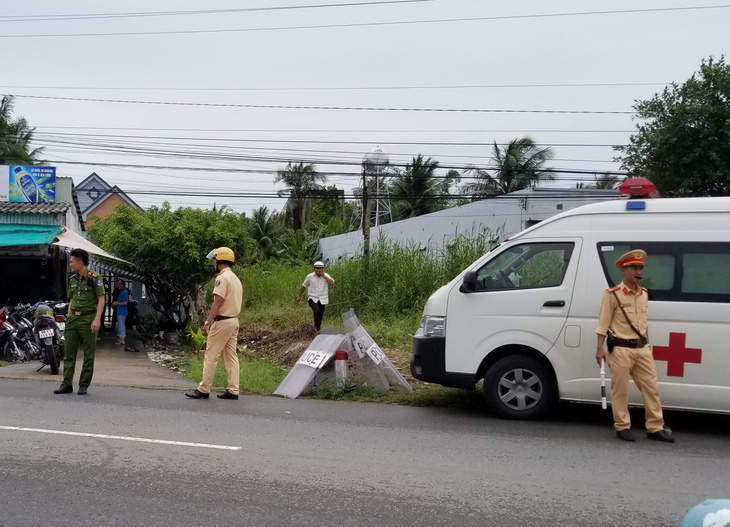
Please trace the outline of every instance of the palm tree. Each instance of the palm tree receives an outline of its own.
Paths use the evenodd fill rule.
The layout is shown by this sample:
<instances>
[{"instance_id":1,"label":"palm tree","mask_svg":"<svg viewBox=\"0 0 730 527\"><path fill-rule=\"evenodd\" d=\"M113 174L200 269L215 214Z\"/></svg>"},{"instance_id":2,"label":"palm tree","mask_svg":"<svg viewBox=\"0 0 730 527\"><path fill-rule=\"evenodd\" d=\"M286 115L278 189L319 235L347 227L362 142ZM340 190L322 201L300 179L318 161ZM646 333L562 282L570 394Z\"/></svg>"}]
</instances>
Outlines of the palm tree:
<instances>
[{"instance_id":1,"label":"palm tree","mask_svg":"<svg viewBox=\"0 0 730 527\"><path fill-rule=\"evenodd\" d=\"M585 189L616 189L623 181L623 179L616 175L614 175L610 172L606 172L600 176L594 175L595 182L591 184L581 183L576 184L576 188Z\"/></svg>"},{"instance_id":2,"label":"palm tree","mask_svg":"<svg viewBox=\"0 0 730 527\"><path fill-rule=\"evenodd\" d=\"M322 190L327 177L318 173L313 164L293 163L289 162L285 169L277 171L274 183L283 182L287 188L278 192L279 197L288 196L286 207L287 213L292 222L294 230L307 231L311 217L312 200L309 193L313 190Z\"/></svg>"},{"instance_id":3,"label":"palm tree","mask_svg":"<svg viewBox=\"0 0 730 527\"><path fill-rule=\"evenodd\" d=\"M554 180L553 176L549 172L545 172L545 164L553 158L553 154L550 148L539 148L531 137L526 136L511 141L506 145L501 147L495 142L493 148L492 160L490 169L471 168L467 171L475 176L475 181L466 185L461 189L464 193L473 195L477 199L482 196L505 194L528 188L535 188L539 182Z\"/></svg>"},{"instance_id":4,"label":"palm tree","mask_svg":"<svg viewBox=\"0 0 730 527\"><path fill-rule=\"evenodd\" d=\"M411 163L406 166L405 170L399 173L391 183L390 196L400 214L396 214L399 218L414 217L442 209L441 191L443 187L433 175L438 166L439 162L430 158L424 159L421 154L413 158Z\"/></svg>"},{"instance_id":5,"label":"palm tree","mask_svg":"<svg viewBox=\"0 0 730 527\"><path fill-rule=\"evenodd\" d=\"M252 215L248 225L248 232L250 237L257 242L259 250L259 259L266 260L276 253L276 249L275 244L281 230L279 219L277 213L270 213L266 206L262 206L252 211Z\"/></svg>"},{"instance_id":6,"label":"palm tree","mask_svg":"<svg viewBox=\"0 0 730 527\"><path fill-rule=\"evenodd\" d=\"M30 127L24 118L12 119L14 103L14 97L7 95L0 100L0 164L11 165L34 165L41 162L38 157L42 152L42 148L31 149L30 144L32 142L34 129Z\"/></svg>"}]
</instances>

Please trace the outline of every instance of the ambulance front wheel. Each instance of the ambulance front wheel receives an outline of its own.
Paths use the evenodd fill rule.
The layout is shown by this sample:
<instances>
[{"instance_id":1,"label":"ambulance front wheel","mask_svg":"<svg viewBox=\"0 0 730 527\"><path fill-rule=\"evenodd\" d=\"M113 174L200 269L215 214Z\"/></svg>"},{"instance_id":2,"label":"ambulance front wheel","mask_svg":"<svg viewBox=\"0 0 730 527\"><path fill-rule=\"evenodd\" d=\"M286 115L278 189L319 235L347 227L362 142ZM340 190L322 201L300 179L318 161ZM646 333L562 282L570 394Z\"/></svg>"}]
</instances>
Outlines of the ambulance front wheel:
<instances>
[{"instance_id":1,"label":"ambulance front wheel","mask_svg":"<svg viewBox=\"0 0 730 527\"><path fill-rule=\"evenodd\" d=\"M518 355L505 357L497 361L486 373L483 385L483 393L488 406L492 411L501 417L511 419L533 420L545 417L553 407L556 400L556 384L554 378L548 368L537 359L524 355Z\"/></svg>"}]
</instances>

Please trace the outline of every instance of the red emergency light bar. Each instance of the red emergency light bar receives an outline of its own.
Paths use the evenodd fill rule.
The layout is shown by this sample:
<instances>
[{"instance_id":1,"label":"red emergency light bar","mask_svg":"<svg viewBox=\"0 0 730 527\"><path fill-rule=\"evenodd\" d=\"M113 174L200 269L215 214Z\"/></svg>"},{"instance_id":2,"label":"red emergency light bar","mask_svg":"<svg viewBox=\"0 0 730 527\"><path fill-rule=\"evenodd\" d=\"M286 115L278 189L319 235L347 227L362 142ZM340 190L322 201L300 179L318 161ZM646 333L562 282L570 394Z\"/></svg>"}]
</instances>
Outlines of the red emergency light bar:
<instances>
[{"instance_id":1,"label":"red emergency light bar","mask_svg":"<svg viewBox=\"0 0 730 527\"><path fill-rule=\"evenodd\" d=\"M629 199L637 199L660 198L661 196L656 187L649 179L642 177L638 177L627 179L618 187L621 194Z\"/></svg>"}]
</instances>

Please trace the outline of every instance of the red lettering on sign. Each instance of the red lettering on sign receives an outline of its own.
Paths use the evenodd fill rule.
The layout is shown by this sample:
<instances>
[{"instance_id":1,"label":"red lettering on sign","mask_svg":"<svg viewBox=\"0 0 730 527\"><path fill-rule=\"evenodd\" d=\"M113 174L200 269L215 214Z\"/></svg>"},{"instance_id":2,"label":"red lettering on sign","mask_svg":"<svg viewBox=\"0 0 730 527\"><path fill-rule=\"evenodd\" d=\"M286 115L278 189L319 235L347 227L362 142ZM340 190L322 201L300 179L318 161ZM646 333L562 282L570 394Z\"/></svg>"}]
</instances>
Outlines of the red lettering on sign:
<instances>
[{"instance_id":1,"label":"red lettering on sign","mask_svg":"<svg viewBox=\"0 0 730 527\"><path fill-rule=\"evenodd\" d=\"M686 333L670 333L668 346L653 346L653 353L654 359L660 361L667 361L667 376L680 377L684 377L684 367L685 363L692 363L701 364L702 350L700 349L686 347Z\"/></svg>"}]
</instances>

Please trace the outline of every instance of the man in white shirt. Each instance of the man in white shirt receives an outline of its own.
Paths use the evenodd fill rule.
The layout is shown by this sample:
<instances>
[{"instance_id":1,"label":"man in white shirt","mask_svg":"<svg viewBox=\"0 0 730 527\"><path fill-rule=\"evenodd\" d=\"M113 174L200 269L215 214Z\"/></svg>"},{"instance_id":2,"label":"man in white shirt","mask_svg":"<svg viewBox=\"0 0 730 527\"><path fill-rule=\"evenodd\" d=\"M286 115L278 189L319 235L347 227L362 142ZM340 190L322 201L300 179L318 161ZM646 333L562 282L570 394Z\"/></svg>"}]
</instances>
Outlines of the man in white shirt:
<instances>
[{"instance_id":1,"label":"man in white shirt","mask_svg":"<svg viewBox=\"0 0 730 527\"><path fill-rule=\"evenodd\" d=\"M308 302L313 312L315 329L319 332L326 305L329 303L328 292L328 287L336 282L330 275L324 272L324 264L320 261L314 262L314 272L307 275L299 291L296 301L300 302L306 288L308 292Z\"/></svg>"}]
</instances>

